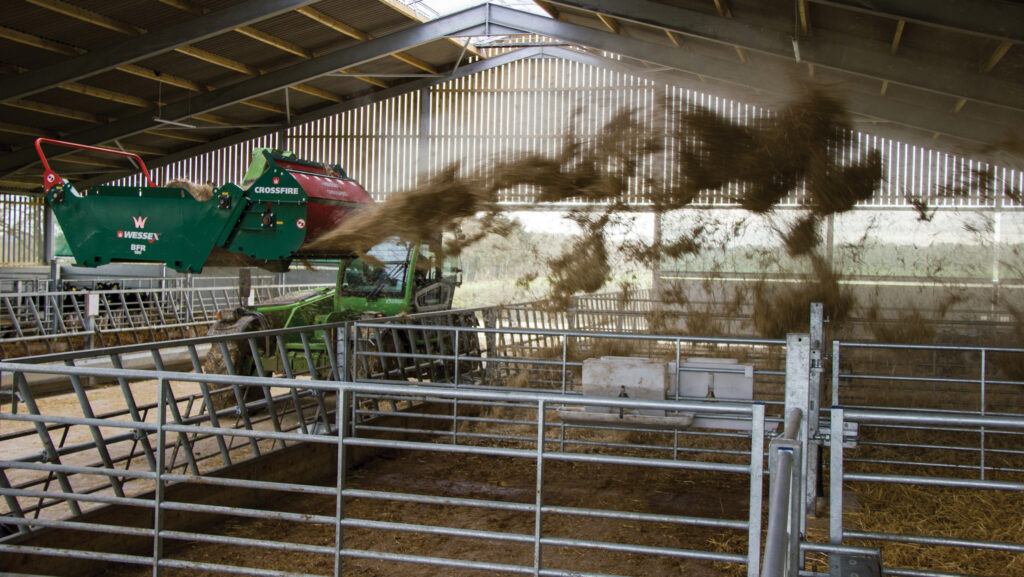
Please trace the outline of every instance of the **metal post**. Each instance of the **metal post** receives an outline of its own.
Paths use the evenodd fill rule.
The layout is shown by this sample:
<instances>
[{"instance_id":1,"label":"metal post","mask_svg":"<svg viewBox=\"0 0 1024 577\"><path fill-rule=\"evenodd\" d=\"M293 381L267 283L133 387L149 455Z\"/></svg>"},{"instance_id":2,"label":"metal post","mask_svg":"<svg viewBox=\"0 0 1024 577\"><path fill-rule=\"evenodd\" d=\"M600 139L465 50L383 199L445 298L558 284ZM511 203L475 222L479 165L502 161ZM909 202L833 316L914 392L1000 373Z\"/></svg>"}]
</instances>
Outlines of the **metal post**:
<instances>
[{"instance_id":1,"label":"metal post","mask_svg":"<svg viewBox=\"0 0 1024 577\"><path fill-rule=\"evenodd\" d=\"M808 416L812 415L811 408L810 377L811 369L811 340L809 334L788 334L787 338L786 355L785 404L784 414L789 415L794 409L798 409L802 415ZM809 439L809 418L804 418L799 429L797 439L800 443L803 456L800 466L802 472L800 494L805 495L805 511L809 514L813 514L816 499L815 486L808 483L808 479L812 476L807 458ZM801 521L801 533L804 532L805 521Z\"/></svg>"},{"instance_id":2,"label":"metal post","mask_svg":"<svg viewBox=\"0 0 1024 577\"><path fill-rule=\"evenodd\" d=\"M751 425L750 486L748 526L748 564L747 577L759 577L762 507L763 499L762 490L764 469L763 456L764 449L765 407L763 403L757 402L752 405Z\"/></svg>"},{"instance_id":3,"label":"metal post","mask_svg":"<svg viewBox=\"0 0 1024 577\"><path fill-rule=\"evenodd\" d=\"M815 514L818 495L818 478L820 471L821 443L819 434L819 425L822 389L824 335L823 329L824 319L823 303L810 303L810 325L809 329L810 343L810 360L808 394L808 412L803 415L807 426L808 443L804 448L804 459L806 466L807 479L806 483L809 514Z\"/></svg>"},{"instance_id":4,"label":"metal post","mask_svg":"<svg viewBox=\"0 0 1024 577\"><path fill-rule=\"evenodd\" d=\"M166 440L165 435L167 395L168 389L166 380L161 378L158 382L157 447L157 453L155 473L154 508L154 532L153 555L153 577L160 577L161 573L160 562L163 550L162 531L163 519L162 504L164 496L164 486L163 475L166 464L165 457Z\"/></svg>"},{"instance_id":5,"label":"metal post","mask_svg":"<svg viewBox=\"0 0 1024 577\"><path fill-rule=\"evenodd\" d=\"M830 400L830 405L835 406L840 404L839 386L840 382L840 350L841 346L840 341L836 340L832 344L832 396Z\"/></svg>"},{"instance_id":6,"label":"metal post","mask_svg":"<svg viewBox=\"0 0 1024 577\"><path fill-rule=\"evenodd\" d=\"M343 528L344 510L344 498L346 462L344 439L348 432L350 415L346 407L351 401L352 395L346 388L340 388L338 392L338 402L336 410L336 417L338 452L337 457L336 502L334 576L341 577L342 573Z\"/></svg>"},{"instance_id":7,"label":"metal post","mask_svg":"<svg viewBox=\"0 0 1024 577\"><path fill-rule=\"evenodd\" d=\"M86 300L85 337L86 348L91 349L95 348L96 326L96 319L99 315L99 294L90 292L86 294Z\"/></svg>"},{"instance_id":8,"label":"metal post","mask_svg":"<svg viewBox=\"0 0 1024 577\"><path fill-rule=\"evenodd\" d=\"M983 349L981 352L980 399L980 412L983 417L986 413L986 370L987 350ZM980 437L980 477L983 481L986 477L985 468L985 444L986 440L985 427L981 426L979 429Z\"/></svg>"},{"instance_id":9,"label":"metal post","mask_svg":"<svg viewBox=\"0 0 1024 577\"><path fill-rule=\"evenodd\" d=\"M545 413L545 402L542 398L538 401L537 416L538 428L537 437L537 460L535 510L534 557L534 567L533 576L539 577L541 569L541 540L543 493L543 481Z\"/></svg>"},{"instance_id":10,"label":"metal post","mask_svg":"<svg viewBox=\"0 0 1024 577\"><path fill-rule=\"evenodd\" d=\"M340 373L339 380L344 381L350 381L354 380L354 376L351 370L350 359L352 352L350 349L350 344L354 337L351 323L346 322L339 332L336 344L336 349L338 353L338 364L340 367Z\"/></svg>"},{"instance_id":11,"label":"metal post","mask_svg":"<svg viewBox=\"0 0 1024 577\"><path fill-rule=\"evenodd\" d=\"M787 525L791 516L790 504L794 493L793 486L789 484L794 479L793 470L794 457L799 447L777 446L778 439L771 443L769 453L771 457L770 478L769 518L763 563L763 576L776 577L786 574L787 560ZM789 535L792 540L792 526L789 526Z\"/></svg>"},{"instance_id":12,"label":"metal post","mask_svg":"<svg viewBox=\"0 0 1024 577\"><path fill-rule=\"evenodd\" d=\"M843 535L843 436L844 409L834 405L831 409L830 448L830 494L829 498L830 506L830 544L842 545Z\"/></svg>"}]
</instances>

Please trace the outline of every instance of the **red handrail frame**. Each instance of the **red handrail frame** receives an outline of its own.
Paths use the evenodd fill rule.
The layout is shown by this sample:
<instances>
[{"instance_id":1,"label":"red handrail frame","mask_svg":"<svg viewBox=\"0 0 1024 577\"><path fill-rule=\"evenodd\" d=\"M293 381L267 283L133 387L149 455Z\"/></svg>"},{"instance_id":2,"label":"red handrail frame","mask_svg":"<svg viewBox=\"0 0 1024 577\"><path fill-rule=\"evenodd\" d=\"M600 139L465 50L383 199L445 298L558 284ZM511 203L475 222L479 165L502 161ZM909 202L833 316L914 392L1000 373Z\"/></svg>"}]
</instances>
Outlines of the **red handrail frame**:
<instances>
[{"instance_id":1,"label":"red handrail frame","mask_svg":"<svg viewBox=\"0 0 1024 577\"><path fill-rule=\"evenodd\" d=\"M116 150L41 137L36 139L35 143L35 147L39 156L44 169L43 185L44 189L48 191L51 187L62 182L62 178L51 168L42 150L42 144L44 143L71 148L79 149L125 157L133 159L137 161L149 185L153 188L157 186L152 179L144 161L137 154Z\"/></svg>"}]
</instances>

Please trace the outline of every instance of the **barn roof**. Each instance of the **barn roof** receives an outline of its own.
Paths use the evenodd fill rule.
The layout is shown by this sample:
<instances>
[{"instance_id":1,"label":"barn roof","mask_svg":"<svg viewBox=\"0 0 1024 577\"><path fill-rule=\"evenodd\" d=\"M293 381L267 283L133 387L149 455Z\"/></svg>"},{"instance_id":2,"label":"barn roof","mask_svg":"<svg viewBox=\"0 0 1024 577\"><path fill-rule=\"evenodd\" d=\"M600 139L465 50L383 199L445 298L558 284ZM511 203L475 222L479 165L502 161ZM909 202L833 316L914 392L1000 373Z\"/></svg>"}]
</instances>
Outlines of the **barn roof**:
<instances>
[{"instance_id":1,"label":"barn roof","mask_svg":"<svg viewBox=\"0 0 1024 577\"><path fill-rule=\"evenodd\" d=\"M32 142L40 136L130 150L155 166L177 160L522 58L555 57L573 59L770 107L787 98L799 80L811 79L839 90L862 131L1013 166L1024 166L1024 49L1024 3L999 0L625 0L536 0L547 15L529 14L498 5L481 5L428 21L395 0L20 0L5 3L0 30L0 187L9 191L38 189L41 172ZM84 152L64 153L61 160L87 174L102 173L116 163ZM555 42L510 43L501 39L525 34L548 38ZM476 43L503 48L477 48L465 41L472 37Z\"/></svg>"}]
</instances>

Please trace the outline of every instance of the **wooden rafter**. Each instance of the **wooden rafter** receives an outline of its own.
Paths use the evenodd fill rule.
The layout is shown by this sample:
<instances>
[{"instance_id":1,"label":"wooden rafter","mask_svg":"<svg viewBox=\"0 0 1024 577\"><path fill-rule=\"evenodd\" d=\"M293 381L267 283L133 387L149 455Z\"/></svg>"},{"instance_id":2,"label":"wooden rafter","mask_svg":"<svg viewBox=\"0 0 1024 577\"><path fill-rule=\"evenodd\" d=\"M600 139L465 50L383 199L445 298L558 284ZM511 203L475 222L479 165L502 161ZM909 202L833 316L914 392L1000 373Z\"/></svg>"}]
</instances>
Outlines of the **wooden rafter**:
<instances>
[{"instance_id":1,"label":"wooden rafter","mask_svg":"<svg viewBox=\"0 0 1024 577\"><path fill-rule=\"evenodd\" d=\"M290 87L293 90L333 102L342 102L342 98L327 91L305 84L297 84Z\"/></svg>"},{"instance_id":2,"label":"wooden rafter","mask_svg":"<svg viewBox=\"0 0 1024 577\"><path fill-rule=\"evenodd\" d=\"M222 116L209 113L204 113L202 114L197 114L191 117L197 120L215 125L224 126L231 126L239 124L234 120L226 118Z\"/></svg>"},{"instance_id":3,"label":"wooden rafter","mask_svg":"<svg viewBox=\"0 0 1024 577\"><path fill-rule=\"evenodd\" d=\"M357 29L326 14L309 6L299 8L295 11L319 23L340 33L360 41L367 41L373 39L372 35ZM429 73L433 74L437 74L438 70L432 65L422 60L403 52L398 52L391 55L393 57L412 66Z\"/></svg>"},{"instance_id":4,"label":"wooden rafter","mask_svg":"<svg viewBox=\"0 0 1024 577\"><path fill-rule=\"evenodd\" d=\"M1008 40L1004 40L999 45L993 52L993 53L981 69L981 73L986 74L992 70L1008 52L1012 46L1014 44Z\"/></svg>"},{"instance_id":5,"label":"wooden rafter","mask_svg":"<svg viewBox=\"0 0 1024 577\"><path fill-rule=\"evenodd\" d=\"M225 57L191 46L183 46L175 49L175 51L192 57L205 62L212 64L250 76L256 76L260 74L259 69L238 61Z\"/></svg>"},{"instance_id":6,"label":"wooden rafter","mask_svg":"<svg viewBox=\"0 0 1024 577\"><path fill-rule=\"evenodd\" d=\"M181 88L195 92L207 92L212 90L212 87L207 86L197 83L185 78L161 72L133 64L129 64L117 68L119 71Z\"/></svg>"},{"instance_id":7,"label":"wooden rafter","mask_svg":"<svg viewBox=\"0 0 1024 577\"><path fill-rule=\"evenodd\" d=\"M58 136L57 133L47 130L41 129L37 127L30 127L12 123L0 122L0 132L37 137L42 136L54 138Z\"/></svg>"},{"instance_id":8,"label":"wooden rafter","mask_svg":"<svg viewBox=\"0 0 1024 577\"><path fill-rule=\"evenodd\" d=\"M106 89L75 82L62 84L61 89L102 100L104 100L141 108L156 108L156 103L147 99Z\"/></svg>"},{"instance_id":9,"label":"wooden rafter","mask_svg":"<svg viewBox=\"0 0 1024 577\"><path fill-rule=\"evenodd\" d=\"M726 0L714 0L715 7L719 15L726 18L732 18L732 14Z\"/></svg>"},{"instance_id":10,"label":"wooden rafter","mask_svg":"<svg viewBox=\"0 0 1024 577\"><path fill-rule=\"evenodd\" d=\"M41 187L41 180L38 178L29 180L29 177L19 178L15 175L11 175L0 180L0 185L4 185L13 188L34 187L38 186Z\"/></svg>"},{"instance_id":11,"label":"wooden rafter","mask_svg":"<svg viewBox=\"0 0 1024 577\"><path fill-rule=\"evenodd\" d=\"M110 169L127 169L127 162L120 164L114 161L103 160L71 154L66 156L62 156L58 162L82 166L86 166Z\"/></svg>"},{"instance_id":12,"label":"wooden rafter","mask_svg":"<svg viewBox=\"0 0 1024 577\"><path fill-rule=\"evenodd\" d=\"M729 19L733 17L730 9L726 1L727 0L714 0L715 6L719 16ZM741 46L733 45L738 58L742 63L746 64L747 62L745 51Z\"/></svg>"},{"instance_id":13,"label":"wooden rafter","mask_svg":"<svg viewBox=\"0 0 1024 577\"><path fill-rule=\"evenodd\" d=\"M555 6L550 3L543 0L535 0L535 4L543 10L553 19L557 20L561 19L561 15L559 10Z\"/></svg>"},{"instance_id":14,"label":"wooden rafter","mask_svg":"<svg viewBox=\"0 0 1024 577\"><path fill-rule=\"evenodd\" d=\"M283 51L309 60L314 54L293 43L257 29L251 26L245 26L236 29L237 32L263 43Z\"/></svg>"},{"instance_id":15,"label":"wooden rafter","mask_svg":"<svg viewBox=\"0 0 1024 577\"><path fill-rule=\"evenodd\" d=\"M596 14L601 21L612 33L619 34L621 31L621 26L617 20L609 16L599 13Z\"/></svg>"},{"instance_id":16,"label":"wooden rafter","mask_svg":"<svg viewBox=\"0 0 1024 577\"><path fill-rule=\"evenodd\" d=\"M20 99L4 102L5 105L48 115L55 116L97 124L103 124L108 123L111 119L107 117L64 107Z\"/></svg>"},{"instance_id":17,"label":"wooden rafter","mask_svg":"<svg viewBox=\"0 0 1024 577\"><path fill-rule=\"evenodd\" d=\"M60 0L26 0L33 3L77 19L130 35L145 34L145 29L129 25L99 14L70 5ZM263 72L259 69L238 61L228 58L191 46L182 46L175 50L180 53L228 69L255 77ZM117 69L133 74L157 80L198 92L208 92L214 89L185 79L157 73L135 65L126 65ZM238 31L263 42L292 53L301 52L300 56L307 58L312 57L296 45L249 27L242 27ZM206 9L186 0L159 0L166 4L196 14L207 13ZM253 100L244 102L250 106L265 110L275 110L284 112L282 108ZM314 89L305 92L323 98L330 94L325 91ZM338 97L331 95L326 100L335 102L340 101ZM384 83L374 81L370 83L379 86Z\"/></svg>"},{"instance_id":18,"label":"wooden rafter","mask_svg":"<svg viewBox=\"0 0 1024 577\"><path fill-rule=\"evenodd\" d=\"M147 134L194 143L205 144L209 140L188 131L178 130L168 130L152 129L144 132Z\"/></svg>"},{"instance_id":19,"label":"wooden rafter","mask_svg":"<svg viewBox=\"0 0 1024 577\"><path fill-rule=\"evenodd\" d=\"M195 15L204 15L210 12L208 8L199 5L189 0L158 0L159 2L183 11L189 12Z\"/></svg>"},{"instance_id":20,"label":"wooden rafter","mask_svg":"<svg viewBox=\"0 0 1024 577\"><path fill-rule=\"evenodd\" d=\"M417 22L423 22L424 18L414 10L397 0L378 0L383 4ZM480 58L486 58L486 56L474 46L471 45L466 48L466 51ZM463 44L459 38L448 38L448 40L457 46L462 50Z\"/></svg>"},{"instance_id":21,"label":"wooden rafter","mask_svg":"<svg viewBox=\"0 0 1024 577\"><path fill-rule=\"evenodd\" d=\"M0 38L4 38L18 43L31 46L52 52L71 56L84 54L86 51L83 49L60 43L2 26L0 26Z\"/></svg>"},{"instance_id":22,"label":"wooden rafter","mask_svg":"<svg viewBox=\"0 0 1024 577\"><path fill-rule=\"evenodd\" d=\"M798 0L798 9L801 31L802 34L806 36L811 34L811 29L809 9L807 2L807 0Z\"/></svg>"},{"instance_id":23,"label":"wooden rafter","mask_svg":"<svg viewBox=\"0 0 1024 577\"><path fill-rule=\"evenodd\" d=\"M898 51L905 28L906 21L901 19L897 21L897 25L891 44L890 50L891 54L895 55Z\"/></svg>"},{"instance_id":24,"label":"wooden rafter","mask_svg":"<svg viewBox=\"0 0 1024 577\"><path fill-rule=\"evenodd\" d=\"M58 0L24 0L38 6L70 17L82 21L131 36L136 36L144 34L146 30L104 15Z\"/></svg>"},{"instance_id":25,"label":"wooden rafter","mask_svg":"<svg viewBox=\"0 0 1024 577\"><path fill-rule=\"evenodd\" d=\"M103 88L93 86L76 82L69 82L61 85L58 88L71 92L103 100L144 108L156 108L156 103L147 99ZM2 65L0 68L3 73L8 74L20 74L28 72L28 69L21 66L9 65Z\"/></svg>"}]
</instances>

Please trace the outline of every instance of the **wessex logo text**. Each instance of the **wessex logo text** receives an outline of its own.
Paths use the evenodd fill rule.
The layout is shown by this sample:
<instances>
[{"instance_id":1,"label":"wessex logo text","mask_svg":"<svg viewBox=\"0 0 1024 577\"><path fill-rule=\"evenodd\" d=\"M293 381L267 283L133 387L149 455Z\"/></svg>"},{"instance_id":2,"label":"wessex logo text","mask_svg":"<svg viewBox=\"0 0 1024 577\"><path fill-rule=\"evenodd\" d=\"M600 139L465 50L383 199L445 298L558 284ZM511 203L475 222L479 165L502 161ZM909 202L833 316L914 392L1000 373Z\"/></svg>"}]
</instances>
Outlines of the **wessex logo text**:
<instances>
[{"instance_id":1,"label":"wessex logo text","mask_svg":"<svg viewBox=\"0 0 1024 577\"><path fill-rule=\"evenodd\" d=\"M159 233L131 230L117 230L117 238L121 238L135 240L145 240L151 243L155 242L159 240Z\"/></svg>"}]
</instances>

